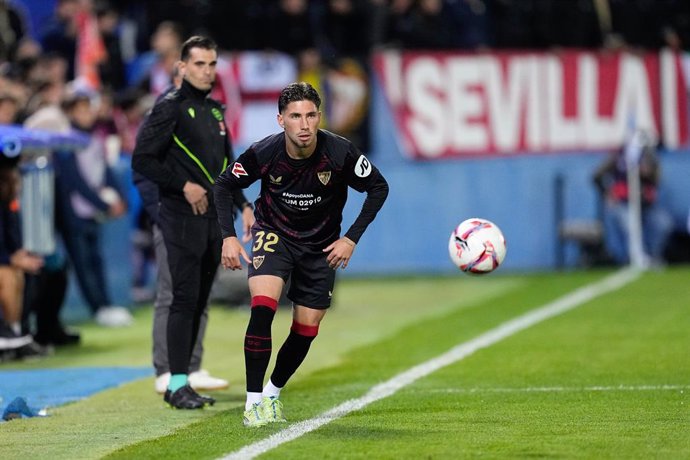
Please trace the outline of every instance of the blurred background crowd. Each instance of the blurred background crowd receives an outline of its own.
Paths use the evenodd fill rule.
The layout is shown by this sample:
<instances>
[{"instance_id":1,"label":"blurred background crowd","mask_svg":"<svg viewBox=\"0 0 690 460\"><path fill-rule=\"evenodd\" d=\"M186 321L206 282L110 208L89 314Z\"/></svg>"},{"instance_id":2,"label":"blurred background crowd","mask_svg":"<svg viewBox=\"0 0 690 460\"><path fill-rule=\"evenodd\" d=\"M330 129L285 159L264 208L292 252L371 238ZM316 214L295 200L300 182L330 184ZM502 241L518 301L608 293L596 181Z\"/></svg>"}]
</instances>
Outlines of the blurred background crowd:
<instances>
[{"instance_id":1,"label":"blurred background crowd","mask_svg":"<svg viewBox=\"0 0 690 460\"><path fill-rule=\"evenodd\" d=\"M690 2L682 0L276 0L235 1L187 0L146 2L95 0L0 0L0 123L21 123L43 106L56 103L63 97L66 84L76 79L79 83L99 92L100 120L110 123L122 142L122 152L130 152L138 123L152 99L169 85L180 42L192 34L209 34L225 51L268 50L283 52L297 59L301 69L318 66L336 66L342 58L355 58L366 68L367 58L373 50L392 48L424 50L551 49L561 47L618 49L623 48L657 49L663 47L690 50Z\"/></svg>"},{"instance_id":2,"label":"blurred background crowd","mask_svg":"<svg viewBox=\"0 0 690 460\"><path fill-rule=\"evenodd\" d=\"M490 50L557 50L563 47L600 50L690 49L690 0L254 0L250 1L172 0L133 1L129 0L0 0L0 125L17 125L60 133L73 128L104 146L103 155L95 153L89 161L74 162L74 155L54 156L59 172L56 196L60 231L66 254L57 252L43 261L43 277L30 278L39 268L26 269L33 292L52 293L39 299L27 298L22 320L3 309L3 317L13 319L0 333L7 341L33 333L42 345L78 343L80 337L60 324L59 311L64 299L68 273L75 273L85 303L98 323L104 326L123 326L132 321L127 309L111 304L99 247L98 227L104 220L129 214L132 230L132 301L151 301L147 265L152 256L150 229L135 193L112 169L132 152L139 126L158 95L171 86L181 43L192 34L205 34L215 39L224 54L249 51L281 54L295 61L299 79L308 81L324 69L343 68L343 62L353 62L365 81L368 77L368 59L373 51L389 49L480 52ZM223 88L224 78L213 92L232 111L233 88ZM74 198L75 193L89 194L88 189L109 190L86 203ZM354 140L367 146L367 123L358 123ZM4 198L10 210L13 192L11 187ZM40 348L28 348L24 355L41 354ZM326 122L337 123L337 114L330 114ZM281 60L266 60L265 65L279 65ZM26 346L26 338L11 343ZM263 97L257 90L250 97Z\"/></svg>"},{"instance_id":3,"label":"blurred background crowd","mask_svg":"<svg viewBox=\"0 0 690 460\"><path fill-rule=\"evenodd\" d=\"M180 41L192 34L209 34L226 51L275 50L308 60L314 52L328 65L343 57L366 58L372 50L390 47L431 50L544 49L563 47L592 48L690 48L690 2L681 0L287 0L223 1L200 0L152 1L65 0L43 1L1 0L0 7L0 61L2 65L1 94L17 99L16 119L21 121L48 99L59 97L61 85L80 76L107 92L119 110L131 117L131 94L123 94L129 88L158 92L167 84ZM4 108L2 123L13 121L11 108ZM166 71L159 75L160 66Z\"/></svg>"}]
</instances>

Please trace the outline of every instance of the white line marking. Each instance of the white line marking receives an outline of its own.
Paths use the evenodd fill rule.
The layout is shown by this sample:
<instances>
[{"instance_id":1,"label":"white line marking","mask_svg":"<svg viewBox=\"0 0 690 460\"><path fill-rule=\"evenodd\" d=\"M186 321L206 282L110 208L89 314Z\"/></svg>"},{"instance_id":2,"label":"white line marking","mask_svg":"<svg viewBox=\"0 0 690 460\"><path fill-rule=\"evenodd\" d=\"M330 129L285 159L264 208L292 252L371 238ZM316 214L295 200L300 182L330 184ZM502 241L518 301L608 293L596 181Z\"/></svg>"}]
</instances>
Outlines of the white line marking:
<instances>
[{"instance_id":1,"label":"white line marking","mask_svg":"<svg viewBox=\"0 0 690 460\"><path fill-rule=\"evenodd\" d=\"M364 396L347 401L311 419L295 423L263 440L255 442L225 456L222 460L251 459L319 428L324 425L365 407L381 399L388 397L419 379L447 366L463 359L477 351L487 347L543 321L573 309L597 297L620 288L637 279L641 272L635 269L625 268L597 282L578 289L552 302L532 310L451 349L447 352L397 375L387 381L373 387Z\"/></svg>"},{"instance_id":2,"label":"white line marking","mask_svg":"<svg viewBox=\"0 0 690 460\"><path fill-rule=\"evenodd\" d=\"M471 388L453 388L430 390L424 390L425 393L510 393L569 392L598 392L621 391L666 391L670 390L684 392L684 390L690 389L690 385L675 385L665 384L663 385L636 385L597 386L575 387L561 387L557 386L551 387L536 387L514 388L483 388L479 387Z\"/></svg>"}]
</instances>

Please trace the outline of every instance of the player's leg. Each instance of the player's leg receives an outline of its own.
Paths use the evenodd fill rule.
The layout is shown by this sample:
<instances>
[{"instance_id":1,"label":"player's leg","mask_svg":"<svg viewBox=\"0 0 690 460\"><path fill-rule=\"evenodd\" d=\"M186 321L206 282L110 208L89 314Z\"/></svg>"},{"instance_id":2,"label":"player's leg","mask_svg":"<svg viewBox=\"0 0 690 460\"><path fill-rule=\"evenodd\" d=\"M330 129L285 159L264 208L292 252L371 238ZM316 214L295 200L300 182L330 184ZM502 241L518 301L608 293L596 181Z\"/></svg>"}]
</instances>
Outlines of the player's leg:
<instances>
[{"instance_id":1,"label":"player's leg","mask_svg":"<svg viewBox=\"0 0 690 460\"><path fill-rule=\"evenodd\" d=\"M335 277L335 271L330 268L326 259L327 255L321 251L314 251L307 249L303 249L299 262L293 271L288 296L294 302L293 313L293 320L290 332L278 353L274 370L262 393L265 412L269 421L285 421L282 411L282 404L279 400L280 392L290 378L304 361L312 343L318 334L319 326L327 310L330 306Z\"/></svg>"},{"instance_id":2,"label":"player's leg","mask_svg":"<svg viewBox=\"0 0 690 460\"><path fill-rule=\"evenodd\" d=\"M260 426L266 424L261 406L263 383L272 351L271 327L280 296L294 264L293 247L287 240L274 233L255 227L252 231L254 244L252 248L252 263L248 268L248 284L251 297L251 311L246 333L244 346L246 373L247 397L243 422L245 426Z\"/></svg>"},{"instance_id":3,"label":"player's leg","mask_svg":"<svg viewBox=\"0 0 690 460\"><path fill-rule=\"evenodd\" d=\"M289 334L278 353L274 370L271 375L269 383L265 388L263 396L279 397L280 391L304 360L314 339L318 336L319 325L326 313L326 309L315 309L300 305L295 305L293 309L293 320Z\"/></svg>"},{"instance_id":4,"label":"player's leg","mask_svg":"<svg viewBox=\"0 0 690 460\"><path fill-rule=\"evenodd\" d=\"M308 354L311 344L318 334L319 325L326 313L326 309L320 310L296 304L293 308L293 322L288 336L278 352L275 367L269 380L262 391L262 402L265 418L270 422L286 422L283 412L283 405L279 398L282 389L290 378L300 366Z\"/></svg>"},{"instance_id":5,"label":"player's leg","mask_svg":"<svg viewBox=\"0 0 690 460\"><path fill-rule=\"evenodd\" d=\"M246 375L246 385L247 397L245 410L249 410L253 406L261 402L261 396L265 374L269 363L272 350L271 328L281 293L285 283L281 277L272 275L258 275L249 278L249 288L251 296L251 308L250 317L245 336L244 348Z\"/></svg>"}]
</instances>

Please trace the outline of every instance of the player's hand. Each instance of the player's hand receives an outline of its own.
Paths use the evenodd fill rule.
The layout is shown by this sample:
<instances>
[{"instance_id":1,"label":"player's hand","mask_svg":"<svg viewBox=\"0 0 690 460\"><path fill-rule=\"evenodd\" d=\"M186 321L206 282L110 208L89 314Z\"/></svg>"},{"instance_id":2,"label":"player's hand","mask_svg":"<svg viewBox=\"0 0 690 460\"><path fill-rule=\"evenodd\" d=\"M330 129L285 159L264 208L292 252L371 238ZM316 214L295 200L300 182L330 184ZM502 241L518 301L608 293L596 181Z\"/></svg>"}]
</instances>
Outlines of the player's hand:
<instances>
[{"instance_id":1,"label":"player's hand","mask_svg":"<svg viewBox=\"0 0 690 460\"><path fill-rule=\"evenodd\" d=\"M19 249L10 256L10 264L15 267L25 272L32 274L37 274L44 265L44 260L43 258L30 253L24 249Z\"/></svg>"},{"instance_id":2,"label":"player's hand","mask_svg":"<svg viewBox=\"0 0 690 460\"><path fill-rule=\"evenodd\" d=\"M208 204L207 191L201 186L195 183L187 181L184 186L183 191L185 198L192 208L193 213L196 215L204 215L208 209Z\"/></svg>"},{"instance_id":3,"label":"player's hand","mask_svg":"<svg viewBox=\"0 0 690 460\"><path fill-rule=\"evenodd\" d=\"M353 241L346 237L342 237L335 241L323 250L325 252L329 252L327 259L330 268L336 270L341 267L345 270L354 251L356 245Z\"/></svg>"},{"instance_id":4,"label":"player's hand","mask_svg":"<svg viewBox=\"0 0 690 460\"><path fill-rule=\"evenodd\" d=\"M237 237L228 237L223 240L221 259L221 263L224 268L233 270L242 269L241 258L248 264L251 262L243 246Z\"/></svg>"},{"instance_id":5,"label":"player's hand","mask_svg":"<svg viewBox=\"0 0 690 460\"><path fill-rule=\"evenodd\" d=\"M245 206L242 212L242 225L243 231L242 242L245 243L249 242L252 238L251 232L251 228L255 221L253 210L250 206Z\"/></svg>"}]
</instances>

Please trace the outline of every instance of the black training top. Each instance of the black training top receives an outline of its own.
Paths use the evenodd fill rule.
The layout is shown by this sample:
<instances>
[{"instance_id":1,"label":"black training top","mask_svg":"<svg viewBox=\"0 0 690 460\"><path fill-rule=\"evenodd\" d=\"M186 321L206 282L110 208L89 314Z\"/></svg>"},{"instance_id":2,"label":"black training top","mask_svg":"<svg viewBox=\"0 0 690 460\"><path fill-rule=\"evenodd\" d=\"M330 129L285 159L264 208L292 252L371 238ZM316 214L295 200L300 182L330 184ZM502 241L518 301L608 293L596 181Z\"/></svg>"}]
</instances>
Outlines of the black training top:
<instances>
[{"instance_id":1,"label":"black training top","mask_svg":"<svg viewBox=\"0 0 690 460\"><path fill-rule=\"evenodd\" d=\"M136 144L132 159L132 168L159 186L161 202L184 214L193 214L192 208L184 197L183 188L187 180L196 183L208 190L209 209L203 217L216 218L212 190L216 177L233 161L233 154L228 132L224 120L222 104L208 97L208 91L198 90L184 79L181 88L172 91L158 101L138 132ZM241 192L233 196L235 205L239 208L246 200Z\"/></svg>"},{"instance_id":2,"label":"black training top","mask_svg":"<svg viewBox=\"0 0 690 460\"><path fill-rule=\"evenodd\" d=\"M261 180L260 194L255 203L256 224L262 228L312 246L323 247L338 239L340 234L343 208L346 202L348 186L358 191L367 193L361 212L345 235L356 243L382 206L388 194L388 184L377 168L347 139L324 130L318 130L316 151L308 159L298 160L288 157L284 132L269 136L255 143L218 177L214 189L217 210L223 238L236 235L232 220L230 195L235 190L247 187L257 180Z\"/></svg>"}]
</instances>

